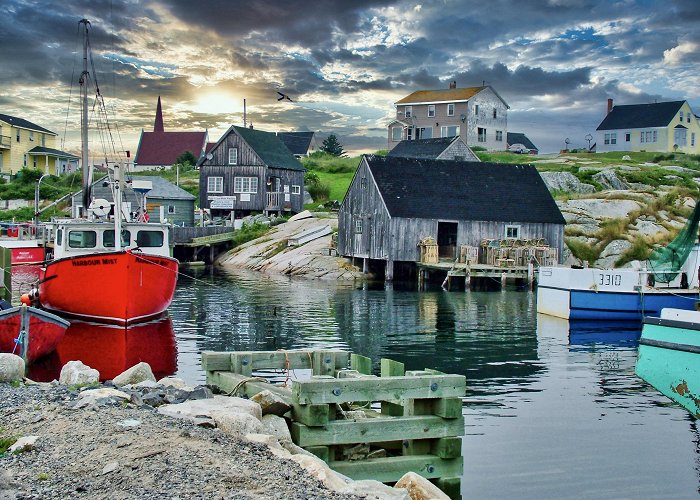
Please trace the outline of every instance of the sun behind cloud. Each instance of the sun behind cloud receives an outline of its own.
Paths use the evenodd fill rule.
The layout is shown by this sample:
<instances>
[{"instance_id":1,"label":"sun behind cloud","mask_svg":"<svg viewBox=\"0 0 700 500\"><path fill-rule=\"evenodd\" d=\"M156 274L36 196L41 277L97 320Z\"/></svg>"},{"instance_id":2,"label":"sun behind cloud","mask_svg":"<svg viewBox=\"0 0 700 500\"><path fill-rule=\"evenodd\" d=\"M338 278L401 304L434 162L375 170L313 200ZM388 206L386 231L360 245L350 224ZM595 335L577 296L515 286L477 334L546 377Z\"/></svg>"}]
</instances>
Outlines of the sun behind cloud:
<instances>
[{"instance_id":1,"label":"sun behind cloud","mask_svg":"<svg viewBox=\"0 0 700 500\"><path fill-rule=\"evenodd\" d=\"M192 112L211 114L213 115L222 113L225 114L240 113L243 109L243 99L230 93L218 92L205 92L195 98L190 109Z\"/></svg>"}]
</instances>

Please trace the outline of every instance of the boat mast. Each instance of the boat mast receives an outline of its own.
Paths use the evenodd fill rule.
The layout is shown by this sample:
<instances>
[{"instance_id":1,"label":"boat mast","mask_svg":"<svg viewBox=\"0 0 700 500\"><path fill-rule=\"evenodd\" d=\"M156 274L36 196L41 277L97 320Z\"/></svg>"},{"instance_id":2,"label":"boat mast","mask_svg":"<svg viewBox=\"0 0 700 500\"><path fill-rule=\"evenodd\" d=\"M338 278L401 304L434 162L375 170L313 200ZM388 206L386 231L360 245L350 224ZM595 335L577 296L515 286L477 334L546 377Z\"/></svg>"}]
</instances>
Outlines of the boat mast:
<instances>
[{"instance_id":1,"label":"boat mast","mask_svg":"<svg viewBox=\"0 0 700 500\"><path fill-rule=\"evenodd\" d=\"M88 152L88 80L89 76L88 67L88 29L91 23L86 19L82 19L78 24L84 24L83 57L83 70L79 80L82 106L81 111L81 141L82 163L82 176L83 190L81 216L87 218L91 195L92 172L89 165Z\"/></svg>"}]
</instances>

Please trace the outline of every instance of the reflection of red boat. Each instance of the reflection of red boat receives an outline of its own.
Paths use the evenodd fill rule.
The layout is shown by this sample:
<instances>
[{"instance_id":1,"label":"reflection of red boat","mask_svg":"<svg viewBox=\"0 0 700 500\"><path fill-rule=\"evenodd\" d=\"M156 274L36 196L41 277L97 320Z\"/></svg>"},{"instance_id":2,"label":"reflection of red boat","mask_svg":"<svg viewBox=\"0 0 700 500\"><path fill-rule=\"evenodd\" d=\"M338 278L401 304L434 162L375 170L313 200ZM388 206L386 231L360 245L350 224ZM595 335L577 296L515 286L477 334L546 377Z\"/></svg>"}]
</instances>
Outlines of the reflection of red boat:
<instances>
[{"instance_id":1,"label":"reflection of red boat","mask_svg":"<svg viewBox=\"0 0 700 500\"><path fill-rule=\"evenodd\" d=\"M64 337L65 332L70 323L64 319L42 310L26 306L20 306L0 311L0 352L7 352L14 353L23 357L30 363L39 358L53 351Z\"/></svg>"},{"instance_id":2,"label":"reflection of red boat","mask_svg":"<svg viewBox=\"0 0 700 500\"><path fill-rule=\"evenodd\" d=\"M63 340L56 349L56 355L40 366L31 367L30 374L31 379L49 381L59 376L61 367L71 360L78 360L99 371L101 380L109 380L129 368L141 362L149 363L156 379L175 373L177 368L176 344L171 320L167 316L158 320L125 327L78 321L73 321L67 331Z\"/></svg>"}]
</instances>

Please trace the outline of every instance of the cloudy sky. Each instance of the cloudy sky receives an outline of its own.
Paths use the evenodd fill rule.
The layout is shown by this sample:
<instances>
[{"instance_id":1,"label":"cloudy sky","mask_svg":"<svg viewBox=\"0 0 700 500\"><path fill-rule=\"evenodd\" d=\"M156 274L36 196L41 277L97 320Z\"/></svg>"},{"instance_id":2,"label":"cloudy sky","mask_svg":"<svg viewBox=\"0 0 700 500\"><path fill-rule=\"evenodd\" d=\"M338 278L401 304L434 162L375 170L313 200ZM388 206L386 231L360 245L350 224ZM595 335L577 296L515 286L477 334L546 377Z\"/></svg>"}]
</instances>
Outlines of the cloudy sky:
<instances>
[{"instance_id":1,"label":"cloudy sky","mask_svg":"<svg viewBox=\"0 0 700 500\"><path fill-rule=\"evenodd\" d=\"M573 147L586 145L585 134L593 132L604 116L607 97L621 104L687 99L700 115L700 0L447 0L426 2L399 0L246 0L65 0L59 1L3 0L0 16L0 112L23 117L67 137L63 148L72 152L78 147L77 82L82 62L78 22L82 17L91 20L91 42L98 81L122 148L135 151L141 129L152 130L157 96L162 95L166 130L209 130L210 140L217 140L230 124L242 124L243 99L247 98L248 118L258 130L310 130L336 134L349 152L366 152L386 147L386 126L395 113L394 102L418 89L444 89L454 79L460 88L488 83L509 103L508 131L523 131L546 153L560 150L568 136ZM295 101L276 102L278 89Z\"/></svg>"}]
</instances>

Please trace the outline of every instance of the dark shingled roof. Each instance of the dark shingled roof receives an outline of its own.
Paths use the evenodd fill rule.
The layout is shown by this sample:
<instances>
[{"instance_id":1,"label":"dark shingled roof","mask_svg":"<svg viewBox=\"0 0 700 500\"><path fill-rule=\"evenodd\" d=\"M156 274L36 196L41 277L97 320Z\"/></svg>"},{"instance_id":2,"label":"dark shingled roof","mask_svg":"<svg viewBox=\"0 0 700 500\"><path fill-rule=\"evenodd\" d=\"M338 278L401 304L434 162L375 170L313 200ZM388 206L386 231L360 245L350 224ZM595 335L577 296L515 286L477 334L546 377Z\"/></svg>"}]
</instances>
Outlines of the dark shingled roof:
<instances>
[{"instance_id":1,"label":"dark shingled roof","mask_svg":"<svg viewBox=\"0 0 700 500\"><path fill-rule=\"evenodd\" d=\"M0 114L0 120L4 121L12 125L17 127L29 129L39 131L56 135L55 133L43 127L37 125L27 120L20 118L4 114Z\"/></svg>"},{"instance_id":2,"label":"dark shingled roof","mask_svg":"<svg viewBox=\"0 0 700 500\"><path fill-rule=\"evenodd\" d=\"M523 133L507 132L507 143L509 146L515 144L522 144L527 148L531 150L539 150L529 138Z\"/></svg>"},{"instance_id":3,"label":"dark shingled roof","mask_svg":"<svg viewBox=\"0 0 700 500\"><path fill-rule=\"evenodd\" d=\"M232 127L260 157L268 167L279 168L293 170L304 170L302 165L280 139L273 133L243 127L234 126Z\"/></svg>"},{"instance_id":4,"label":"dark shingled roof","mask_svg":"<svg viewBox=\"0 0 700 500\"><path fill-rule=\"evenodd\" d=\"M147 181L152 181L152 190L147 193L147 199L184 200L195 200L195 196L165 179L158 176L130 176L130 180ZM93 197L106 199L112 201L112 192L109 186L105 186L103 181L107 178L103 176L92 184L92 193ZM125 199L135 204L137 199L136 195L128 182L127 181L124 191ZM81 200L82 194L79 193L73 196L74 200Z\"/></svg>"},{"instance_id":5,"label":"dark shingled roof","mask_svg":"<svg viewBox=\"0 0 700 500\"><path fill-rule=\"evenodd\" d=\"M307 155L311 141L314 135L314 132L278 132L277 136L294 155Z\"/></svg>"},{"instance_id":6,"label":"dark shingled roof","mask_svg":"<svg viewBox=\"0 0 700 500\"><path fill-rule=\"evenodd\" d=\"M44 155L55 156L63 158L75 159L79 159L79 156L70 153L55 149L41 146L36 146L28 151L28 154L33 155Z\"/></svg>"},{"instance_id":7,"label":"dark shingled roof","mask_svg":"<svg viewBox=\"0 0 700 500\"><path fill-rule=\"evenodd\" d=\"M197 159L205 146L207 132L143 132L139 144L135 160L136 165L173 165L179 155L187 151L192 152Z\"/></svg>"},{"instance_id":8,"label":"dark shingled roof","mask_svg":"<svg viewBox=\"0 0 700 500\"><path fill-rule=\"evenodd\" d=\"M596 130L611 130L654 127L667 127L679 110L685 101L674 101L670 102L665 102L648 104L626 105L615 105L603 120Z\"/></svg>"},{"instance_id":9,"label":"dark shingled roof","mask_svg":"<svg viewBox=\"0 0 700 500\"><path fill-rule=\"evenodd\" d=\"M436 159L453 141L457 139L457 135L453 137L449 137L413 140L404 140L399 143L386 155L390 157L398 157L424 159Z\"/></svg>"},{"instance_id":10,"label":"dark shingled roof","mask_svg":"<svg viewBox=\"0 0 700 500\"><path fill-rule=\"evenodd\" d=\"M465 220L564 224L565 220L541 177L534 166L478 162L470 162L382 157L369 155L364 157L391 216L409 218Z\"/></svg>"}]
</instances>

